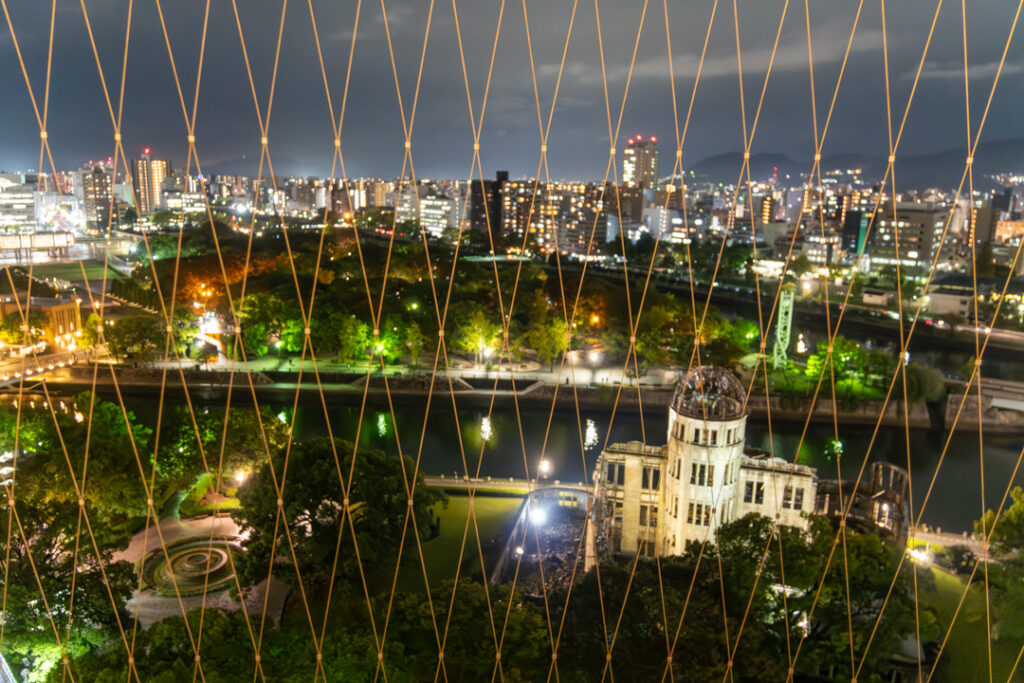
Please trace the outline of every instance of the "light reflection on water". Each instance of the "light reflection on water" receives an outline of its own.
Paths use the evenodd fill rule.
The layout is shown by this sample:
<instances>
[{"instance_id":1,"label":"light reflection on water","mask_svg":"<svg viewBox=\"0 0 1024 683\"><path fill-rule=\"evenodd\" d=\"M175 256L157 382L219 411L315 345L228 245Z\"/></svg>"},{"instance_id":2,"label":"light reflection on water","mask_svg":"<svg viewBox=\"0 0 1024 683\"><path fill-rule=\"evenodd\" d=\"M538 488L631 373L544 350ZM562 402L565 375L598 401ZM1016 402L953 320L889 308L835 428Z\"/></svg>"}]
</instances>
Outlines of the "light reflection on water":
<instances>
[{"instance_id":1,"label":"light reflection on water","mask_svg":"<svg viewBox=\"0 0 1024 683\"><path fill-rule=\"evenodd\" d=\"M587 482L606 439L608 444L641 439L640 417L633 413L617 412L609 435L609 411L584 411L577 422L576 411L520 407L519 420L513 407L495 407L490 413L484 408L459 406L457 424L450 402L432 405L428 417L420 405L395 405L393 423L389 412L367 408L360 431L358 427L359 406L329 405L330 428L336 437L351 441L359 434L360 447L379 449L397 455L399 441L403 453L420 461L423 474L462 475L466 468L481 476L524 478L526 463L536 463L541 456L551 462L551 478L567 482ZM802 422L774 422L770 434L765 420L748 421L747 444L792 461L799 444L798 462L818 468L819 477L855 479L871 442L873 425L839 424L842 458L829 457L828 449L834 433L831 423L810 425L801 443ZM982 515L977 432L958 431L950 443L922 521L954 531L971 530L973 521ZM915 509L924 498L945 443L945 434L920 430L911 430L909 459L903 429L881 429L871 446L870 460L886 460L911 469ZM985 433L985 473L987 506L997 506L1024 442L1024 436L1001 438ZM295 438L301 440L328 435L323 410L319 402L300 402L295 414ZM667 415L645 410L644 427L649 445L663 445L667 431ZM1015 483L1024 486L1024 472ZM286 406L272 404L275 413Z\"/></svg>"}]
</instances>

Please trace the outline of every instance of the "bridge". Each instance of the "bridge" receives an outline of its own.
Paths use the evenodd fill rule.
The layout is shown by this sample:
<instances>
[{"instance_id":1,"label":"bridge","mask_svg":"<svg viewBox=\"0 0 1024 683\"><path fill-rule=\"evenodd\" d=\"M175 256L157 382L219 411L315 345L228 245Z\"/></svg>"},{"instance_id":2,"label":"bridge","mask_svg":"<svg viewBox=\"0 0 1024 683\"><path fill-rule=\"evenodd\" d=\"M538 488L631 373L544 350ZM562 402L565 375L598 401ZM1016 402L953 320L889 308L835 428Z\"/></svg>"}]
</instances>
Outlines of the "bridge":
<instances>
[{"instance_id":1,"label":"bridge","mask_svg":"<svg viewBox=\"0 0 1024 683\"><path fill-rule=\"evenodd\" d=\"M423 479L424 483L430 486L450 491L472 491L486 495L513 496L525 496L534 491L551 488L556 488L587 493L591 489L583 482L569 483L543 478L539 481L513 478L473 477L463 476L425 475Z\"/></svg>"},{"instance_id":2,"label":"bridge","mask_svg":"<svg viewBox=\"0 0 1024 683\"><path fill-rule=\"evenodd\" d=\"M35 356L27 356L13 359L0 363L0 388L7 387L18 384L24 379L37 379L46 374L71 365L75 362L76 356L75 351L64 351L58 353Z\"/></svg>"}]
</instances>

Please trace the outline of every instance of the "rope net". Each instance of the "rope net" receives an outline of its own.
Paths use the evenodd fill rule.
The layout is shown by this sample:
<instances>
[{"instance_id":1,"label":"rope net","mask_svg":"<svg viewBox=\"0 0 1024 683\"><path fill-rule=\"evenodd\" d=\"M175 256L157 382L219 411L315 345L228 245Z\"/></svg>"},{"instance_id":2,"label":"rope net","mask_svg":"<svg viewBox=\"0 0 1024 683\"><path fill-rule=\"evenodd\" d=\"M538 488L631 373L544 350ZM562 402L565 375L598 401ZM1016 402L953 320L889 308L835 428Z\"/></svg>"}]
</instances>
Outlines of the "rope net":
<instances>
[{"instance_id":1,"label":"rope net","mask_svg":"<svg viewBox=\"0 0 1024 683\"><path fill-rule=\"evenodd\" d=\"M1024 1L978 14L942 1L894 32L891 7L859 2L820 20L809 2L604 3L348 3L204 3L188 8L123 0L114 8L53 0L43 13L3 0L9 98L24 98L28 118L7 124L11 137L39 137L36 200L93 192L57 162L48 131L70 112L50 106L65 64L84 59L99 78L90 98L110 122L111 157L95 171L108 182L72 259L18 245L5 254L2 381L4 529L0 635L3 680L665 680L1014 680L1024 649L1019 627L1021 514L1019 426L993 412L990 390L1011 398L1018 387L980 372L986 355L1008 364L1020 321L1020 238L1001 255L1006 268L990 278L991 245L974 234L987 196L974 169L998 130L1018 69L1013 40ZM948 191L904 187L895 177L931 80L956 84L941 105L964 108L964 131L929 132L963 147L963 160L941 171ZM150 124L132 109L150 90L131 76L155 61L166 66L161 117L185 162L170 202L153 203L149 149L140 161L128 137ZM825 155L864 132L853 114L863 99L884 112L885 163L840 191ZM661 176L625 130L671 114L671 172ZM966 321L930 316L929 297L955 262L968 274ZM739 150L727 185L701 185L692 138L715 134L715 150ZM520 179L489 179L484 160L509 132L536 168ZM756 160L777 135L804 143L796 172L766 181ZM807 246L837 244L838 213L865 216L842 269L826 255L812 268ZM942 356L940 327L971 356L958 380L908 360L911 352ZM930 252L902 230L909 200L938 201ZM960 520L963 541L928 524L977 480L979 507ZM797 363L770 345L797 287L800 334ZM739 431L720 432L714 365L728 374ZM252 138L232 150L256 175L222 174L227 122ZM330 172L298 181L274 171L274 152L282 169L309 155ZM463 148L439 153L437 140L453 119L468 123ZM888 308L865 306L863 284L872 276L896 298ZM385 178L364 176L367 135L378 136ZM891 239L892 272L868 274L865 256ZM986 20L986 62L968 47L969 22ZM636 548L620 544L626 505L639 511ZM583 146L596 161L587 178L564 179ZM738 449L735 462L715 472L715 437ZM457 158L456 178L427 180L440 158ZM798 191L782 233L771 204ZM317 126L291 128L298 107L316 113ZM83 319L53 333L62 304ZM925 401L946 420L927 431ZM724 135L714 119L734 119L740 134ZM663 531L685 516L688 539ZM583 108L598 112L593 130L582 130ZM733 516L736 503L759 506L757 515ZM644 114L656 90L666 111ZM667 399L678 382L686 403ZM875 82L876 97L852 89Z\"/></svg>"}]
</instances>

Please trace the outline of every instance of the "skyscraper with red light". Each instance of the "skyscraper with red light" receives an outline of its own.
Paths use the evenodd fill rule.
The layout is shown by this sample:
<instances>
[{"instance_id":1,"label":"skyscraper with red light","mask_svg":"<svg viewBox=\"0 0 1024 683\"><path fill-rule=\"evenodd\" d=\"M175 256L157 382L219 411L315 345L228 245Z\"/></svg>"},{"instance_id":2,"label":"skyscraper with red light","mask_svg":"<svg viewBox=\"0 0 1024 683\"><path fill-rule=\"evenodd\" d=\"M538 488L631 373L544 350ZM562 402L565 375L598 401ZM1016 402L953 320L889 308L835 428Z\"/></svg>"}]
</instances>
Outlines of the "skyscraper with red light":
<instances>
[{"instance_id":1,"label":"skyscraper with red light","mask_svg":"<svg viewBox=\"0 0 1024 683\"><path fill-rule=\"evenodd\" d=\"M638 187L642 189L656 189L658 182L659 160L656 137L643 138L640 134L629 139L624 151L623 170L623 184L628 187Z\"/></svg>"}]
</instances>

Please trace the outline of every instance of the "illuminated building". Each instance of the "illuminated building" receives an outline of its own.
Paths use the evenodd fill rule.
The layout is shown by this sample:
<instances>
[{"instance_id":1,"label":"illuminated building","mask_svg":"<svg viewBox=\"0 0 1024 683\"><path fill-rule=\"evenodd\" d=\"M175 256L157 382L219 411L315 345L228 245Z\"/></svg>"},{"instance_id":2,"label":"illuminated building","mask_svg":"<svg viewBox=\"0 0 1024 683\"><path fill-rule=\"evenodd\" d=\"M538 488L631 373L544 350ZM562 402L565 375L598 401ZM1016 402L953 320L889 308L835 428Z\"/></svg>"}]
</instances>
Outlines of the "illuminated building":
<instances>
[{"instance_id":1,"label":"illuminated building","mask_svg":"<svg viewBox=\"0 0 1024 683\"><path fill-rule=\"evenodd\" d=\"M718 527L754 512L777 518L780 524L807 528L807 514L814 510L817 478L815 469L773 458L745 454L746 391L727 369L708 366L696 367L678 384L669 408L668 444L662 447L645 446L636 442L611 445L599 458L597 473L599 533L605 538L610 551L657 556L682 554L688 541L713 539Z\"/></svg>"},{"instance_id":2,"label":"illuminated building","mask_svg":"<svg viewBox=\"0 0 1024 683\"><path fill-rule=\"evenodd\" d=\"M82 201L86 225L88 229L95 231L105 231L111 223L110 218L110 213L112 198L112 176L110 171L100 165L96 165L81 172Z\"/></svg>"},{"instance_id":3,"label":"illuminated building","mask_svg":"<svg viewBox=\"0 0 1024 683\"><path fill-rule=\"evenodd\" d=\"M896 204L894 216L892 204L880 208L876 219L874 243L870 253L872 267L896 265L898 240L900 266L928 270L934 258L935 250L941 246L943 231L948 212L945 207L929 204L901 202ZM956 249L947 247L946 252L951 256Z\"/></svg>"},{"instance_id":4,"label":"illuminated building","mask_svg":"<svg viewBox=\"0 0 1024 683\"><path fill-rule=\"evenodd\" d=\"M139 215L152 212L163 206L162 194L164 181L170 174L171 170L169 161L163 160L155 160L150 158L150 148L145 148L142 158L132 160L132 180L137 202L136 210Z\"/></svg>"},{"instance_id":5,"label":"illuminated building","mask_svg":"<svg viewBox=\"0 0 1024 683\"><path fill-rule=\"evenodd\" d=\"M643 189L656 189L658 182L659 159L657 145L657 138L651 137L645 140L642 136L637 136L630 138L624 151L623 168L623 183L628 187L639 187Z\"/></svg>"},{"instance_id":6,"label":"illuminated building","mask_svg":"<svg viewBox=\"0 0 1024 683\"><path fill-rule=\"evenodd\" d=\"M13 231L32 230L35 226L35 185L26 183L22 174L0 173L0 231Z\"/></svg>"},{"instance_id":7,"label":"illuminated building","mask_svg":"<svg viewBox=\"0 0 1024 683\"><path fill-rule=\"evenodd\" d=\"M20 292L17 297L8 294L0 299L0 317L19 313L19 302L22 309L42 314L45 318L38 331L38 338L53 350L70 350L76 348L76 339L81 329L81 319L78 299L59 299L39 297L28 297L27 292Z\"/></svg>"},{"instance_id":8,"label":"illuminated building","mask_svg":"<svg viewBox=\"0 0 1024 683\"><path fill-rule=\"evenodd\" d=\"M503 225L503 210L504 206L503 189L509 178L507 171L498 171L494 180L477 179L470 181L470 222L472 229L486 231L489 226L492 231Z\"/></svg>"}]
</instances>

